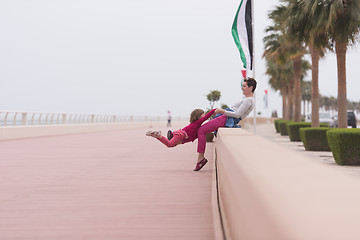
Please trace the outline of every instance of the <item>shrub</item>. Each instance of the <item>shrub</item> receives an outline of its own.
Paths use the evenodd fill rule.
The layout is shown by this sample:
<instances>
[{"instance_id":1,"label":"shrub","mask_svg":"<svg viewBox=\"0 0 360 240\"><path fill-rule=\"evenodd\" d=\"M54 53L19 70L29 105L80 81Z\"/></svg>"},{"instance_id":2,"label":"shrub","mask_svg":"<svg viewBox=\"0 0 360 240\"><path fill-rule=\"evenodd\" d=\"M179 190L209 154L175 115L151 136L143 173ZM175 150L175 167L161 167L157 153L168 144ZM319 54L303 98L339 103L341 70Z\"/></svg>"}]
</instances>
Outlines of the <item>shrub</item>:
<instances>
[{"instance_id":1,"label":"shrub","mask_svg":"<svg viewBox=\"0 0 360 240\"><path fill-rule=\"evenodd\" d=\"M288 135L287 131L286 124L291 123L294 121L282 120L280 121L279 122L279 128L281 136L286 136Z\"/></svg>"},{"instance_id":2,"label":"shrub","mask_svg":"<svg viewBox=\"0 0 360 240\"><path fill-rule=\"evenodd\" d=\"M275 130L276 128L276 133L280 133L280 131L279 122L283 120L281 119L276 119L275 121L274 119Z\"/></svg>"},{"instance_id":3,"label":"shrub","mask_svg":"<svg viewBox=\"0 0 360 240\"><path fill-rule=\"evenodd\" d=\"M305 128L300 128L300 137L304 145L304 146L307 151L330 151L330 149L327 138L326 132L332 128L326 127L307 127Z\"/></svg>"},{"instance_id":4,"label":"shrub","mask_svg":"<svg viewBox=\"0 0 360 240\"><path fill-rule=\"evenodd\" d=\"M286 125L288 134L291 141L301 141L299 129L302 128L312 127L310 122L293 122L295 123L290 123ZM320 126L323 127L329 127L329 124L320 123Z\"/></svg>"},{"instance_id":5,"label":"shrub","mask_svg":"<svg viewBox=\"0 0 360 240\"><path fill-rule=\"evenodd\" d=\"M340 165L360 165L360 129L332 129L327 132L327 136L328 142L336 163Z\"/></svg>"},{"instance_id":6,"label":"shrub","mask_svg":"<svg viewBox=\"0 0 360 240\"><path fill-rule=\"evenodd\" d=\"M295 123L290 123L286 125L288 135L290 139L290 141L301 141L299 131L300 127L301 128L311 127L311 123L307 122L293 122Z\"/></svg>"}]
</instances>

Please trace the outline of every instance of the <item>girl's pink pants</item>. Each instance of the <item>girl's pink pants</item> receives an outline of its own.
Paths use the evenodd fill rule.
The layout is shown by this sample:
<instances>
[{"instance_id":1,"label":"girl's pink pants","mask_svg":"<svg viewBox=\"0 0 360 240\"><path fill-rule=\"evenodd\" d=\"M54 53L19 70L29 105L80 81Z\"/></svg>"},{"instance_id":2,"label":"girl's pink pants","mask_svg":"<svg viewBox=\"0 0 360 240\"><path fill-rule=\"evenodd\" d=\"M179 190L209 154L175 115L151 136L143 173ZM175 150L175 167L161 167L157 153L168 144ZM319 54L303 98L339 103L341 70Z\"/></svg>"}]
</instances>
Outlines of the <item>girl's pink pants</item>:
<instances>
[{"instance_id":1,"label":"girl's pink pants","mask_svg":"<svg viewBox=\"0 0 360 240\"><path fill-rule=\"evenodd\" d=\"M206 134L209 133L210 133L216 130L220 127L224 127L226 122L227 117L224 115L222 115L218 117L214 119L213 119L206 123L201 126L198 130L198 145L197 152L200 153L205 153L206 141Z\"/></svg>"},{"instance_id":2,"label":"girl's pink pants","mask_svg":"<svg viewBox=\"0 0 360 240\"><path fill-rule=\"evenodd\" d=\"M187 136L186 132L180 129L181 130L173 131L173 137L169 140L163 136L160 137L162 138L158 138L158 140L168 147L173 147L179 144L183 140L187 137Z\"/></svg>"}]
</instances>

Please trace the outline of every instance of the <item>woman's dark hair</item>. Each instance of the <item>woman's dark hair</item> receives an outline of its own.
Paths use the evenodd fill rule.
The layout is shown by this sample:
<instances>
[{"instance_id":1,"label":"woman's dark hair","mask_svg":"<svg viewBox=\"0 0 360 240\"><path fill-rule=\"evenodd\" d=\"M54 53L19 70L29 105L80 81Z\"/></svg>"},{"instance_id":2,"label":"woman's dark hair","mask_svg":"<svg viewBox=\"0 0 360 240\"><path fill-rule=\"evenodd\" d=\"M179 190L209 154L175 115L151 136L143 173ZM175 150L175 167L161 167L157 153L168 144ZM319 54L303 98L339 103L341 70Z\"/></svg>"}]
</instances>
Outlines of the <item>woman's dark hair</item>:
<instances>
[{"instance_id":1,"label":"woman's dark hair","mask_svg":"<svg viewBox=\"0 0 360 240\"><path fill-rule=\"evenodd\" d=\"M204 112L204 110L200 109L196 109L192 111L190 117L190 123L194 122L195 121L196 121L201 118L201 116Z\"/></svg>"},{"instance_id":2,"label":"woman's dark hair","mask_svg":"<svg viewBox=\"0 0 360 240\"><path fill-rule=\"evenodd\" d=\"M250 86L254 87L252 88L252 92L254 92L256 88L257 84L256 80L253 78L247 77L249 78L247 78L243 81L246 82L249 88Z\"/></svg>"}]
</instances>

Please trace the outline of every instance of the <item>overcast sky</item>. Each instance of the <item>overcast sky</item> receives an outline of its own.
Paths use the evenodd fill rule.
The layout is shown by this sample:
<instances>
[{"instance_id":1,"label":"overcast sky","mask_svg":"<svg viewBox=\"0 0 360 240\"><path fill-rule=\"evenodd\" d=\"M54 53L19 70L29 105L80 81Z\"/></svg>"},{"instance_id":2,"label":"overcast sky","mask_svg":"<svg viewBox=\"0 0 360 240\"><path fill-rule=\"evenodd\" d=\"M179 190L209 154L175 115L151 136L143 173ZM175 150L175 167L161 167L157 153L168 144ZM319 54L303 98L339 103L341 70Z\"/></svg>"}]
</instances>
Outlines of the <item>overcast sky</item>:
<instances>
[{"instance_id":1,"label":"overcast sky","mask_svg":"<svg viewBox=\"0 0 360 240\"><path fill-rule=\"evenodd\" d=\"M0 111L55 112L166 116L167 110L171 110L174 116L188 116L193 109L210 107L205 95L212 90L221 90L222 97L216 106L223 104L231 105L242 98L240 86L242 66L238 51L231 36L231 26L240 0L216 1L212 0L45 0L0 0ZM278 2L277 0L255 1L255 77L258 82L256 111L268 117L273 109L281 113L281 99L278 94L270 89L265 71L265 63L262 58L264 30L270 23L267 19L267 14ZM337 76L335 54L329 54L320 64L320 94L337 97ZM348 99L360 102L360 75L358 47L353 47L348 52L347 63ZM269 89L269 109L264 109L263 98L265 89ZM311 77L311 71L306 79Z\"/></svg>"}]
</instances>

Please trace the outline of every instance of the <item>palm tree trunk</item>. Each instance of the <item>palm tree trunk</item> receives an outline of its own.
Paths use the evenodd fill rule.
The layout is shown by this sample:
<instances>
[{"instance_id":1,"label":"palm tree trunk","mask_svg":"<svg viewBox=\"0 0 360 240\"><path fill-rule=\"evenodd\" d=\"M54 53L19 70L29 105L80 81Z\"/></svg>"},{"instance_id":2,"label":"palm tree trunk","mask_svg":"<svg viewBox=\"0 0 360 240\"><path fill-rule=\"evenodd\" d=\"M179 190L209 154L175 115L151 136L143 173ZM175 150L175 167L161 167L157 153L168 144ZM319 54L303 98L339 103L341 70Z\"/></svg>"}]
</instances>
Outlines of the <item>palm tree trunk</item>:
<instances>
[{"instance_id":1,"label":"palm tree trunk","mask_svg":"<svg viewBox=\"0 0 360 240\"><path fill-rule=\"evenodd\" d=\"M305 119L306 105L306 101L304 98L303 103L303 116Z\"/></svg>"},{"instance_id":2,"label":"palm tree trunk","mask_svg":"<svg viewBox=\"0 0 360 240\"><path fill-rule=\"evenodd\" d=\"M311 126L314 127L320 127L319 118L319 89L318 82L319 62L320 50L316 48L312 47L310 49L311 53L312 65L312 94L311 99L312 103L311 122L312 120Z\"/></svg>"},{"instance_id":3,"label":"palm tree trunk","mask_svg":"<svg viewBox=\"0 0 360 240\"><path fill-rule=\"evenodd\" d=\"M335 44L335 48L337 60L338 83L338 127L341 128L347 128L347 101L346 80L346 54L347 46L345 43L337 42Z\"/></svg>"},{"instance_id":4,"label":"palm tree trunk","mask_svg":"<svg viewBox=\"0 0 360 240\"><path fill-rule=\"evenodd\" d=\"M292 87L293 86L289 85L287 87L287 94L288 92L287 97L287 119L285 120L293 120L293 94Z\"/></svg>"},{"instance_id":5,"label":"palm tree trunk","mask_svg":"<svg viewBox=\"0 0 360 240\"><path fill-rule=\"evenodd\" d=\"M294 105L294 121L296 122L300 122L301 120L301 56L293 59L294 73L295 77L294 86L294 94L295 98Z\"/></svg>"},{"instance_id":6,"label":"palm tree trunk","mask_svg":"<svg viewBox=\"0 0 360 240\"><path fill-rule=\"evenodd\" d=\"M295 101L296 101L295 96L295 85L294 87L295 80L295 76L293 77L294 79L293 78L292 91L291 93L292 97L292 101L291 116L291 120L294 121L294 117Z\"/></svg>"},{"instance_id":7,"label":"palm tree trunk","mask_svg":"<svg viewBox=\"0 0 360 240\"><path fill-rule=\"evenodd\" d=\"M307 114L309 111L310 105L310 101L307 101Z\"/></svg>"},{"instance_id":8,"label":"palm tree trunk","mask_svg":"<svg viewBox=\"0 0 360 240\"><path fill-rule=\"evenodd\" d=\"M282 118L285 119L286 119L287 109L287 96L286 85L284 85L281 87L282 103Z\"/></svg>"}]
</instances>

